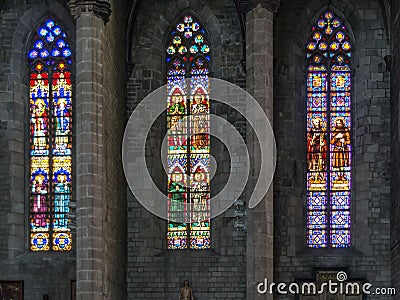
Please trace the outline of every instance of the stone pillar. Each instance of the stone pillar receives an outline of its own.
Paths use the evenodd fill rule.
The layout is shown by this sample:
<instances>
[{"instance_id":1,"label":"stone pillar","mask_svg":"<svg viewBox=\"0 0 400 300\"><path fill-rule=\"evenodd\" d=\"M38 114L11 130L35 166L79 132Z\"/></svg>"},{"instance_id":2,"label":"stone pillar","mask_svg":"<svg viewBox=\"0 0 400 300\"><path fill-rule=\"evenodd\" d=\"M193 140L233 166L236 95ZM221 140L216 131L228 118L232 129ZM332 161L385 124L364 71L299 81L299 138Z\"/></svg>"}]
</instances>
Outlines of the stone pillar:
<instances>
[{"instance_id":1,"label":"stone pillar","mask_svg":"<svg viewBox=\"0 0 400 300\"><path fill-rule=\"evenodd\" d=\"M103 299L103 294L103 211L104 194L103 189L104 164L103 115L102 111L103 105L103 98L102 39L105 24L111 12L109 1L81 0L74 0L69 2L69 8L76 21L76 80L75 109L76 155L75 166L77 214L76 246L77 260L77 299Z\"/></svg>"},{"instance_id":2,"label":"stone pillar","mask_svg":"<svg viewBox=\"0 0 400 300\"><path fill-rule=\"evenodd\" d=\"M247 13L246 18L246 81L247 91L254 96L264 110L272 126L273 110L273 12L264 0L263 4L257 4L254 9ZM246 299L272 299L272 295L268 294L259 294L257 291L257 284L264 281L266 277L269 283L273 281L273 202L272 185L264 200L257 206L253 209L248 209L247 220L247 291ZM259 149L266 146L260 145L257 140L252 134L250 129L248 129L247 140L252 164L251 175L252 178L257 178L260 167ZM264 180L262 177L257 180Z\"/></svg>"}]
</instances>

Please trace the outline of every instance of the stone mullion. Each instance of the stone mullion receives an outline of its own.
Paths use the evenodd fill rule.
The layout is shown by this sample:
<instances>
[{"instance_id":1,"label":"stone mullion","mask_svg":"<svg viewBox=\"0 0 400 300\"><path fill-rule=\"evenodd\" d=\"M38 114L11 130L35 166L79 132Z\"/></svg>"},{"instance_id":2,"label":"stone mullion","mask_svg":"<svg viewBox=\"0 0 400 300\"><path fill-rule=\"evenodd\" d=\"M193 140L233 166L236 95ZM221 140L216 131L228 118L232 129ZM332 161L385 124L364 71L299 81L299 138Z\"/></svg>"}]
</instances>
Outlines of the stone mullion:
<instances>
[{"instance_id":1,"label":"stone mullion","mask_svg":"<svg viewBox=\"0 0 400 300\"><path fill-rule=\"evenodd\" d=\"M251 11L246 15L246 83L248 92L253 95L263 109L272 125L273 106L273 12L259 4ZM273 196L272 185L263 201L254 208L249 210L247 216L247 286L246 299L272 299L272 295L268 293L264 295L257 293L257 284L267 278L269 283L273 281ZM252 178L257 178L261 164L259 152L259 148L263 149L267 145L259 145L256 137L248 130L246 137L252 164L251 175ZM259 177L258 180L266 180Z\"/></svg>"},{"instance_id":2,"label":"stone mullion","mask_svg":"<svg viewBox=\"0 0 400 300\"><path fill-rule=\"evenodd\" d=\"M108 1L71 1L69 7L76 20L76 110L75 114L76 126L76 181L77 215L76 246L77 252L77 299L103 299L103 257L104 253L103 244L103 205L105 194L103 190L103 180L105 175L104 164L105 155L104 148L103 127L104 123L103 114L103 78L102 63L103 55L102 50L103 42L102 38L106 19L98 13L97 2L104 3Z\"/></svg>"}]
</instances>

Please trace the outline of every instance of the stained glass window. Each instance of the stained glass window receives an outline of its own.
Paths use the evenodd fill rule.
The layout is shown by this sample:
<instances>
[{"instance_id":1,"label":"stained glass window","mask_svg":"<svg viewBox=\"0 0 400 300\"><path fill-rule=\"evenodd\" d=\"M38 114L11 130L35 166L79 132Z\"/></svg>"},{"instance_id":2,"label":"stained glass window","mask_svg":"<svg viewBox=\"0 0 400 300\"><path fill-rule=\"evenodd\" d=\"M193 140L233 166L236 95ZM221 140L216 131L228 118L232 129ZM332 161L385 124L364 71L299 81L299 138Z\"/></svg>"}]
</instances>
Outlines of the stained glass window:
<instances>
[{"instance_id":1,"label":"stained glass window","mask_svg":"<svg viewBox=\"0 0 400 300\"><path fill-rule=\"evenodd\" d=\"M351 225L350 210L351 188L351 156L352 152L351 137L351 85L350 62L352 46L347 29L341 20L330 11L326 11L319 18L316 25L312 26L312 32L306 47L308 62L307 87L307 161L308 165L307 180L307 242L309 247L316 248L344 248L350 246L350 229Z\"/></svg>"},{"instance_id":2,"label":"stained glass window","mask_svg":"<svg viewBox=\"0 0 400 300\"><path fill-rule=\"evenodd\" d=\"M67 216L72 194L72 91L71 74L72 54L67 35L56 21L47 18L36 31L32 42L27 54L29 65L29 73L30 83L29 88L30 156L30 250L35 251L69 251L72 247L72 237L69 225L70 220Z\"/></svg>"},{"instance_id":3,"label":"stained glass window","mask_svg":"<svg viewBox=\"0 0 400 300\"><path fill-rule=\"evenodd\" d=\"M209 128L210 124L209 115L209 79L210 47L206 37L206 33L198 21L188 14L178 23L172 31L166 47L167 81L167 88L168 98L167 102L168 168L168 224L167 241L168 249L210 249L210 211L208 202L210 198L210 143ZM188 87L185 80L189 76L191 81Z\"/></svg>"}]
</instances>

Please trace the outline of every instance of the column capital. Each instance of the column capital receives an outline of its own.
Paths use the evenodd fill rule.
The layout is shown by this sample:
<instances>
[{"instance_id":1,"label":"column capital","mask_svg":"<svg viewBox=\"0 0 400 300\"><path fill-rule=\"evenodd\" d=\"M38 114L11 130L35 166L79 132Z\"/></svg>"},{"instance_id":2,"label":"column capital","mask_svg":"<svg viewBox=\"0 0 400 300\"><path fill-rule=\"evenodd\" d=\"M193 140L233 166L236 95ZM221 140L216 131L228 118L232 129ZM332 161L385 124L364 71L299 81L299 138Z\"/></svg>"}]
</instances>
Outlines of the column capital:
<instances>
[{"instance_id":1,"label":"column capital","mask_svg":"<svg viewBox=\"0 0 400 300\"><path fill-rule=\"evenodd\" d=\"M281 0L253 0L254 7L256 7L259 5L260 5L265 8L275 13L278 10Z\"/></svg>"},{"instance_id":2,"label":"column capital","mask_svg":"<svg viewBox=\"0 0 400 300\"><path fill-rule=\"evenodd\" d=\"M69 0L68 5L71 15L76 19L83 13L89 12L103 19L104 23L107 23L111 14L111 6L108 0Z\"/></svg>"}]
</instances>

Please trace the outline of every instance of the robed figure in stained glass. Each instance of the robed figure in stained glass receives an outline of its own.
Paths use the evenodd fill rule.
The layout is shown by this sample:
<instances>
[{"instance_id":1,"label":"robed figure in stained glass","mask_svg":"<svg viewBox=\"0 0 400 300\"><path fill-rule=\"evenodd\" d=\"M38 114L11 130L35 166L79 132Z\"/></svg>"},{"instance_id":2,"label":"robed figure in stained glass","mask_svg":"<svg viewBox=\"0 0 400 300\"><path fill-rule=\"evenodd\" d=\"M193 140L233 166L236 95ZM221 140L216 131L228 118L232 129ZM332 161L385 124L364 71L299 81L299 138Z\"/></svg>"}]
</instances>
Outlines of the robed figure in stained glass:
<instances>
[{"instance_id":1,"label":"robed figure in stained glass","mask_svg":"<svg viewBox=\"0 0 400 300\"><path fill-rule=\"evenodd\" d=\"M35 103L34 107L32 111L32 117L34 120L34 126L33 131L32 133L38 136L43 136L45 135L45 131L47 128L47 116L46 105L43 99L39 98L38 98Z\"/></svg>"},{"instance_id":2,"label":"robed figure in stained glass","mask_svg":"<svg viewBox=\"0 0 400 300\"><path fill-rule=\"evenodd\" d=\"M193 195L192 200L192 222L196 225L198 225L209 218L207 202L208 202L208 193L197 193Z\"/></svg>"},{"instance_id":3,"label":"robed figure in stained glass","mask_svg":"<svg viewBox=\"0 0 400 300\"><path fill-rule=\"evenodd\" d=\"M185 120L184 120L182 115L173 115L169 117L168 132L168 144L170 151L182 151L186 150L186 137L185 124Z\"/></svg>"},{"instance_id":4,"label":"robed figure in stained glass","mask_svg":"<svg viewBox=\"0 0 400 300\"><path fill-rule=\"evenodd\" d=\"M194 225L200 225L204 221L208 219L208 211L207 206L209 187L209 183L208 174L203 166L196 167L192 176L191 188L192 194L191 203L192 201L192 222L194 222Z\"/></svg>"},{"instance_id":5,"label":"robed figure in stained glass","mask_svg":"<svg viewBox=\"0 0 400 300\"><path fill-rule=\"evenodd\" d=\"M48 117L46 108L47 106L45 102L42 98L38 98L34 103L31 116L32 124L31 130L31 134L35 139L36 146L39 148L45 147L46 143L46 138L48 127Z\"/></svg>"},{"instance_id":6,"label":"robed figure in stained glass","mask_svg":"<svg viewBox=\"0 0 400 300\"><path fill-rule=\"evenodd\" d=\"M193 150L206 150L209 143L208 128L208 116L206 115L200 115L196 116L192 116L192 131L194 134L192 137L192 146Z\"/></svg>"},{"instance_id":7,"label":"robed figure in stained glass","mask_svg":"<svg viewBox=\"0 0 400 300\"><path fill-rule=\"evenodd\" d=\"M200 167L197 167L195 171L193 176L193 180L191 190L194 192L201 192L208 191L209 189L209 181L205 169Z\"/></svg>"},{"instance_id":8,"label":"robed figure in stained glass","mask_svg":"<svg viewBox=\"0 0 400 300\"><path fill-rule=\"evenodd\" d=\"M68 206L70 199L70 184L68 181L69 174L66 172L61 172L58 174L56 174L55 194L55 204L54 211L58 217L54 222L54 228L67 228L68 220L64 218L64 214L69 212L69 208Z\"/></svg>"},{"instance_id":9,"label":"robed figure in stained glass","mask_svg":"<svg viewBox=\"0 0 400 300\"><path fill-rule=\"evenodd\" d=\"M202 89L198 89L195 93L191 106L191 113L194 114L207 114L208 112L208 101Z\"/></svg>"},{"instance_id":10,"label":"robed figure in stained glass","mask_svg":"<svg viewBox=\"0 0 400 300\"><path fill-rule=\"evenodd\" d=\"M174 115L170 117L170 123L169 127L168 134L173 135L181 135L185 133L184 129L184 121L182 120L182 116L178 115Z\"/></svg>"},{"instance_id":11,"label":"robed figure in stained glass","mask_svg":"<svg viewBox=\"0 0 400 300\"><path fill-rule=\"evenodd\" d=\"M183 174L179 173L172 173L168 191L170 194L170 211L171 219L177 222L183 222L184 217L182 213L184 210L185 194L186 190L185 189L185 185L183 179Z\"/></svg>"},{"instance_id":12,"label":"robed figure in stained glass","mask_svg":"<svg viewBox=\"0 0 400 300\"><path fill-rule=\"evenodd\" d=\"M176 115L177 114L184 114L185 112L185 103L184 98L181 91L177 88L176 88L171 96L170 103L170 105L168 109L168 114L172 115L172 114Z\"/></svg>"},{"instance_id":13,"label":"robed figure in stained glass","mask_svg":"<svg viewBox=\"0 0 400 300\"><path fill-rule=\"evenodd\" d=\"M308 134L307 146L308 154L308 165L310 171L321 171L326 170L326 161L327 145L325 135L325 131L322 126L323 120L319 117L317 117L312 120L312 127Z\"/></svg>"},{"instance_id":14,"label":"robed figure in stained glass","mask_svg":"<svg viewBox=\"0 0 400 300\"><path fill-rule=\"evenodd\" d=\"M349 129L346 127L344 119L340 117L335 119L335 127L332 133L332 137L330 142L333 146L332 161L332 167L337 169L342 170L350 165L349 162L349 156L350 134Z\"/></svg>"},{"instance_id":15,"label":"robed figure in stained glass","mask_svg":"<svg viewBox=\"0 0 400 300\"><path fill-rule=\"evenodd\" d=\"M59 98L57 102L57 104L54 109L54 114L56 117L56 126L57 134L65 134L69 132L70 126L70 117L71 117L68 105L68 100L65 98Z\"/></svg>"},{"instance_id":16,"label":"robed figure in stained glass","mask_svg":"<svg viewBox=\"0 0 400 300\"><path fill-rule=\"evenodd\" d=\"M34 199L32 212L37 213L43 212L43 214L34 214L34 225L40 227L47 227L47 222L46 218L47 206L46 200L47 188L47 184L46 175L41 173L37 173L32 175L32 192Z\"/></svg>"}]
</instances>

